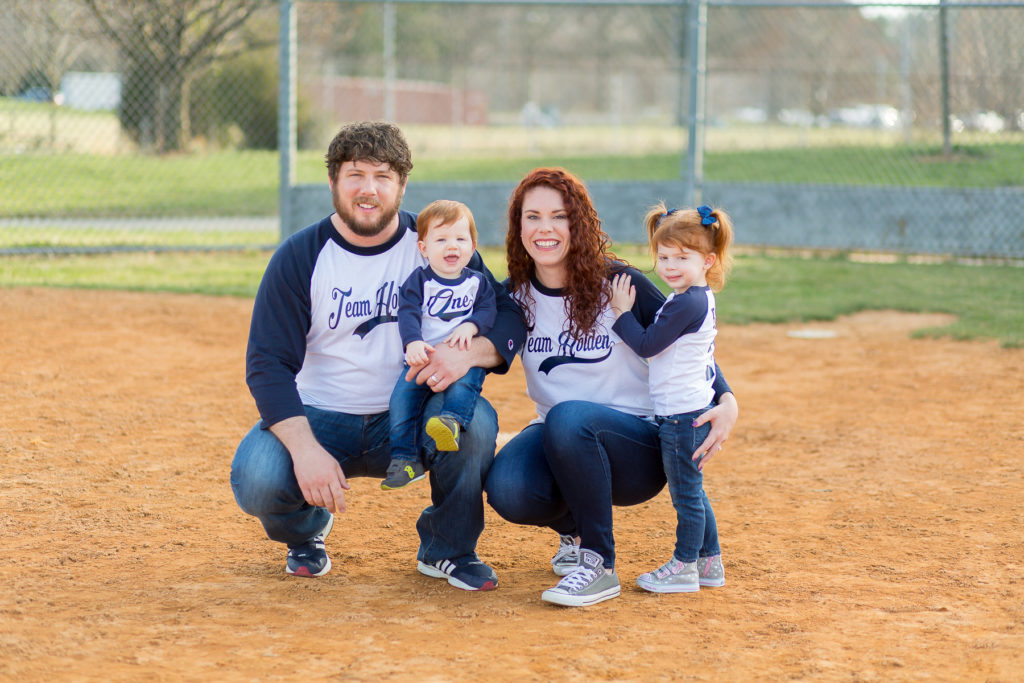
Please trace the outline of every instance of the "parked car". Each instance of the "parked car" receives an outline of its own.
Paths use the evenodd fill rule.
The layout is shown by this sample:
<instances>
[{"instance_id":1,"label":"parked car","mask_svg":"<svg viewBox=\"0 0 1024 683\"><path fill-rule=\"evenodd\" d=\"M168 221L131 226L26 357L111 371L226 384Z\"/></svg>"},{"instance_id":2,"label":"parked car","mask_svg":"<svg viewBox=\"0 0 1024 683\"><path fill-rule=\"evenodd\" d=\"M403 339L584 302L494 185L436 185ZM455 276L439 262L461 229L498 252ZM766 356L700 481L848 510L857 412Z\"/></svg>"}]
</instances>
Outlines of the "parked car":
<instances>
[{"instance_id":1,"label":"parked car","mask_svg":"<svg viewBox=\"0 0 1024 683\"><path fill-rule=\"evenodd\" d=\"M879 104L859 104L840 108L830 111L829 118L836 124L862 128L877 128L888 129L898 127L901 119L899 110L892 106Z\"/></svg>"},{"instance_id":2,"label":"parked car","mask_svg":"<svg viewBox=\"0 0 1024 683\"><path fill-rule=\"evenodd\" d=\"M994 111L980 111L974 113L967 119L966 124L969 129L989 133L997 133L1006 130L1006 122L1004 118Z\"/></svg>"},{"instance_id":3,"label":"parked car","mask_svg":"<svg viewBox=\"0 0 1024 683\"><path fill-rule=\"evenodd\" d=\"M813 113L807 110L799 109L786 108L779 111L778 115L778 119L782 124L786 125L808 127L814 125L816 121Z\"/></svg>"},{"instance_id":4,"label":"parked car","mask_svg":"<svg viewBox=\"0 0 1024 683\"><path fill-rule=\"evenodd\" d=\"M51 94L49 88L38 86L26 88L16 95L15 98L25 101L38 102L48 102L52 101Z\"/></svg>"}]
</instances>

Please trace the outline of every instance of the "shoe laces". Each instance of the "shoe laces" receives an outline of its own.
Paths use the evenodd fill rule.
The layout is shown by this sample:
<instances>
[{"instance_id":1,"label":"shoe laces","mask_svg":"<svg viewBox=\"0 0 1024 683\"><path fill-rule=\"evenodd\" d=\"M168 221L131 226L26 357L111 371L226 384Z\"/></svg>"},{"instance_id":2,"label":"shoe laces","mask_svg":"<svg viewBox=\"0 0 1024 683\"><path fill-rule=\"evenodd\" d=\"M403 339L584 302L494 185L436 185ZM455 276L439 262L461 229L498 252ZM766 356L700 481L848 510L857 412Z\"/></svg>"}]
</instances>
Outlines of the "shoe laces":
<instances>
[{"instance_id":1,"label":"shoe laces","mask_svg":"<svg viewBox=\"0 0 1024 683\"><path fill-rule=\"evenodd\" d=\"M572 591L576 591L581 590L589 585L598 577L598 573L594 570L588 567L579 567L578 569L564 577L558 585Z\"/></svg>"},{"instance_id":2,"label":"shoe laces","mask_svg":"<svg viewBox=\"0 0 1024 683\"><path fill-rule=\"evenodd\" d=\"M299 547L289 548L289 553L292 557L299 558L306 558L312 556L318 551L325 551L325 535L322 532Z\"/></svg>"},{"instance_id":3,"label":"shoe laces","mask_svg":"<svg viewBox=\"0 0 1024 683\"><path fill-rule=\"evenodd\" d=\"M557 562L567 557L575 556L578 552L579 546L575 544L573 536L560 536L560 545L552 561Z\"/></svg>"}]
</instances>

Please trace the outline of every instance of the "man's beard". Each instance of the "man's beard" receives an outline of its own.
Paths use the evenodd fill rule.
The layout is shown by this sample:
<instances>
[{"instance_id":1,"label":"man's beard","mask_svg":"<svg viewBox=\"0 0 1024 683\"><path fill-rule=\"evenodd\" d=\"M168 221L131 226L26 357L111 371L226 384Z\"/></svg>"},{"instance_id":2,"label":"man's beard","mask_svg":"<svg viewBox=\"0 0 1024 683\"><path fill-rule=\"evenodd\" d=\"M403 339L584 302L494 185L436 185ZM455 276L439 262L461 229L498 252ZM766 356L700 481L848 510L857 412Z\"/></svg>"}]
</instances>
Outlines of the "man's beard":
<instances>
[{"instance_id":1,"label":"man's beard","mask_svg":"<svg viewBox=\"0 0 1024 683\"><path fill-rule=\"evenodd\" d=\"M332 197L335 210L339 217L352 232L361 237L373 237L378 235L387 228L398 212L400 201L396 201L393 206L386 206L376 199L364 198L356 198L353 203L373 203L382 207L383 211L378 220L368 225L359 223L354 212L347 210L342 204L338 197L336 192L332 192Z\"/></svg>"}]
</instances>

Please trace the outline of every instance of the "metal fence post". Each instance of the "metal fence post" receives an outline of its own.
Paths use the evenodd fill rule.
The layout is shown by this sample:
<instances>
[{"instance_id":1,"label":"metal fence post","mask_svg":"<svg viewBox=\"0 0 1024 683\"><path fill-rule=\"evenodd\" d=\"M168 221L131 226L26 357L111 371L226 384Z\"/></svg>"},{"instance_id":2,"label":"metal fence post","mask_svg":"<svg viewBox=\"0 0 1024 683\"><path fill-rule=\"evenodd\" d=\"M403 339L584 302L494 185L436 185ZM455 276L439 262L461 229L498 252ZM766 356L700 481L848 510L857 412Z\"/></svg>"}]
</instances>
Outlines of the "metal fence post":
<instances>
[{"instance_id":1,"label":"metal fence post","mask_svg":"<svg viewBox=\"0 0 1024 683\"><path fill-rule=\"evenodd\" d=\"M943 148L944 156L948 157L952 154L951 131L951 120L949 84L949 78L948 11L946 5L946 0L940 0L939 7L939 50L942 124L943 138Z\"/></svg>"},{"instance_id":2,"label":"metal fence post","mask_svg":"<svg viewBox=\"0 0 1024 683\"><path fill-rule=\"evenodd\" d=\"M687 0L686 42L688 46L689 96L688 144L683 172L685 180L683 199L687 205L694 206L700 202L703 188L703 162L706 84L706 55L707 5L705 0Z\"/></svg>"},{"instance_id":3,"label":"metal fence post","mask_svg":"<svg viewBox=\"0 0 1024 683\"><path fill-rule=\"evenodd\" d=\"M296 10L293 0L280 0L279 27L279 81L278 106L279 198L280 237L282 241L292 233L292 206L291 197L296 178L295 167L295 159L297 140L296 112L297 108Z\"/></svg>"}]
</instances>

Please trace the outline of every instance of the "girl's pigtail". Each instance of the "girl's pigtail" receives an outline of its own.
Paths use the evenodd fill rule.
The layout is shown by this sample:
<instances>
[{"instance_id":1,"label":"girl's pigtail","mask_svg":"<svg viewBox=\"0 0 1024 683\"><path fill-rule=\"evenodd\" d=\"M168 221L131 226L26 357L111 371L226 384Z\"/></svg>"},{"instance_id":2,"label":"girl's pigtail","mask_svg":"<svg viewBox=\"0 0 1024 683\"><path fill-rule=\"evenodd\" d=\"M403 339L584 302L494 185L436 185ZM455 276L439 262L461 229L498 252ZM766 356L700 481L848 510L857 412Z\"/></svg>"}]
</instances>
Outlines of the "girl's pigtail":
<instances>
[{"instance_id":1,"label":"girl's pigtail","mask_svg":"<svg viewBox=\"0 0 1024 683\"><path fill-rule=\"evenodd\" d=\"M660 202L649 209L645 216L644 221L651 253L656 255L657 251L656 245L654 241L654 237L658 229L661 218L666 215L667 208L664 202Z\"/></svg>"}]
</instances>

